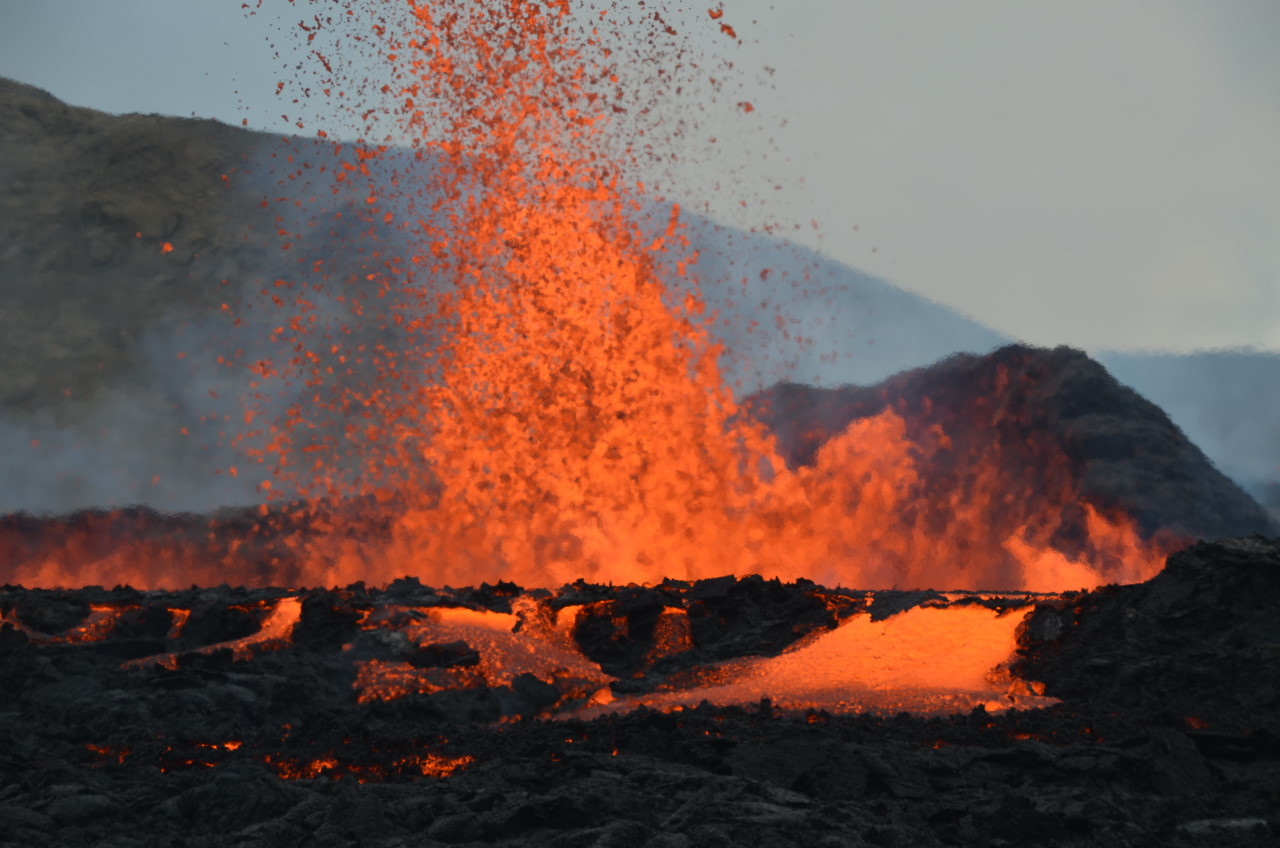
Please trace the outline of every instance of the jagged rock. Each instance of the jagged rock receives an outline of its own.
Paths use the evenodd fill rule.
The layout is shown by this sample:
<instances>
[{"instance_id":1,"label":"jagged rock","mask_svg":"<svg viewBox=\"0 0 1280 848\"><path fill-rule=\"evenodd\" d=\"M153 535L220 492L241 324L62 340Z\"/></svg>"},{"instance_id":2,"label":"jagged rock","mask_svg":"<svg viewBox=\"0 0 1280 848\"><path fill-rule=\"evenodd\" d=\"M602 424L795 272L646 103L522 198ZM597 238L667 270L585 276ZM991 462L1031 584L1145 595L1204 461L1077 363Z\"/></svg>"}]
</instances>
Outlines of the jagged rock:
<instances>
[{"instance_id":1,"label":"jagged rock","mask_svg":"<svg viewBox=\"0 0 1280 848\"><path fill-rule=\"evenodd\" d=\"M1258 727L1261 716L1275 717L1280 704L1280 657L1275 598L1280 597L1280 542L1259 537L1198 544L1171 557L1164 571L1146 583L1103 588L1035 609L1026 626L1024 657L1016 667L1020 674L1046 683L1047 694L1115 704L1190 721L1190 728L1212 716L1226 727Z\"/></svg>"},{"instance_id":2,"label":"jagged rock","mask_svg":"<svg viewBox=\"0 0 1280 848\"><path fill-rule=\"evenodd\" d=\"M483 836L483 824L479 816L471 812L465 811L441 818L432 823L427 832L428 838L448 844L454 844L478 841Z\"/></svg>"},{"instance_id":3,"label":"jagged rock","mask_svg":"<svg viewBox=\"0 0 1280 848\"><path fill-rule=\"evenodd\" d=\"M860 798L866 790L869 778L868 764L856 749L830 744L824 739L820 741L811 736L806 739L778 739L737 746L724 760L736 775L776 785L784 789L825 800Z\"/></svg>"},{"instance_id":4,"label":"jagged rock","mask_svg":"<svg viewBox=\"0 0 1280 848\"><path fill-rule=\"evenodd\" d=\"M135 645L153 615L168 627L177 605L239 606L258 622L277 592L221 588L175 593L6 591L0 607L19 610L112 600L136 608L120 619L124 632L86 643L35 642L9 624L0 657L7 677L0 769L51 771L42 785L74 785L58 799L150 793L149 807L196 816L245 806L244 838L279 838L320 827L302 814L306 785L340 787L352 800L330 824L339 843L353 823L392 802L394 788L420 774L418 752L441 745L476 758L474 767L442 781L441 807L398 807L384 834L390 841L413 821L418 831L465 808L481 822L480 838L495 839L571 796L614 799L580 808L573 832L601 832L601 816L701 839L742 837L734 828L786 830L796 842L813 841L812 822L838 814L840 838L978 842L993 834L1009 839L1049 825L1082 842L1117 832L1129 795L1152 810L1148 824L1191 839L1176 823L1214 815L1208 806L1175 809L1177 797L1219 798L1228 786L1280 786L1271 766L1280 752L1271 647L1279 642L1274 607L1280 542L1248 539L1190 548L1149 584L1100 590L1041 603L1025 626L1022 670L1066 702L1046 711L933 718L790 715L765 705L755 710L706 707L674 713L646 710L588 721L510 722L585 695L560 680L520 674L510 684L358 703L349 659L411 657L411 646L386 653L351 622L401 595L364 588L305 592L299 606L318 618L292 645L240 660L230 648L201 654L191 633L160 640L187 647L170 670L158 664L123 670L113 640ZM667 655L632 684L643 692L733 646L744 652L776 653L786 641L761 640L761 628L823 608L808 627L829 627L831 610L854 598L806 583L786 584L749 578L668 585L663 590L576 585L536 601L550 608L586 601L589 609L646 609L661 601L715 620L716 627L690 628L687 649ZM35 796L32 784L0 792L0 806L20 798L67 824L114 832L122 817L86 815L74 803ZM444 675L479 673L471 643L425 642L437 665L405 667ZM935 593L855 593L862 611L942 603ZM464 595L486 610L493 593L420 589L421 595L456 605ZM280 793L263 760L303 778ZM700 823L691 811L711 798L722 812ZM638 631L622 636L639 639L638 657L651 649L649 637ZM200 639L221 639L231 631L213 626ZM551 841L549 824L525 833ZM1232 814L1257 815L1246 800ZM366 791L351 775L373 778ZM518 601L528 623L529 600Z\"/></svg>"}]
</instances>

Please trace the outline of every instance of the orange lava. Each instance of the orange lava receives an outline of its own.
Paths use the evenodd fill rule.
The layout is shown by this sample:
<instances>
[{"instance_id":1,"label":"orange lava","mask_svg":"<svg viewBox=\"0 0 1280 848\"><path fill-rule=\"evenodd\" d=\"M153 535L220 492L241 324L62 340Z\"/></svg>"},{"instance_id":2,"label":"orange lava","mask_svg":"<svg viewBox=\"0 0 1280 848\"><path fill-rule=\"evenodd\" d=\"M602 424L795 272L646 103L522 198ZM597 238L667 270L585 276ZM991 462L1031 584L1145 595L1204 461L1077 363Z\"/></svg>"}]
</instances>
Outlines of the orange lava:
<instances>
[{"instance_id":1,"label":"orange lava","mask_svg":"<svg viewBox=\"0 0 1280 848\"><path fill-rule=\"evenodd\" d=\"M583 691L595 691L612 681L596 664L584 656L569 635L575 609L562 610L555 621L543 617L537 604L518 598L514 614L459 608L387 609L365 625L370 628L392 626L418 645L464 642L479 654L478 664L455 667L418 669L406 662L374 660L358 661L355 685L360 702L391 700L413 694L431 694L448 689L510 685L516 677L528 673L545 682L568 681ZM406 613L412 614L407 623L395 620Z\"/></svg>"},{"instance_id":2,"label":"orange lava","mask_svg":"<svg viewBox=\"0 0 1280 848\"><path fill-rule=\"evenodd\" d=\"M167 610L171 614L172 620L171 626L166 638L170 640L176 639L181 636L190 617L191 611L187 609L175 608L171 608Z\"/></svg>"},{"instance_id":3,"label":"orange lava","mask_svg":"<svg viewBox=\"0 0 1280 848\"><path fill-rule=\"evenodd\" d=\"M263 289L281 311L273 334L280 356L243 365L254 375L240 445L257 464L228 472L256 475L275 497L301 499L299 527L245 561L233 544L212 555L192 554L202 543L104 551L65 546L12 559L8 579L42 587L124 582L147 588L235 581L251 585L328 586L414 575L434 586L509 580L528 586L556 586L578 579L619 584L752 573L862 588L1057 590L1143 580L1160 570L1167 549L1141 537L1130 520L1084 504L1070 473L1047 473L1039 489L1005 469L998 446L965 454L963 466L926 485L927 469L956 460L946 431L916 437L894 409L856 422L822 446L812 467L787 468L771 436L742 410L721 374L715 317L707 312L677 206L666 204L635 178L640 165L678 155L671 135L694 131L698 104L681 92L718 90L717 84L683 87L681 80L713 75L661 15L606 8L586 19L565 0L449 0L391 3L352 0L342 3L356 35L345 44L382 57L383 79L353 80L317 49L317 85L305 88L367 122L365 143L333 147L335 159L322 164L339 191L358 187L362 209L341 212L368 225L369 273L341 285L305 273ZM620 44L650 69L645 91L628 91ZM415 161L391 158L384 137L388 119L411 145ZM267 399L303 387L300 399L282 416L269 415ZM412 248L394 256L374 230L391 226ZM1036 459L1042 469L1066 467L1059 446L1045 444ZM380 527L378 533L351 532L353 502ZM347 312L325 319L314 301L321 290ZM719 9L699 24L738 37ZM395 330L396 346L364 339L361 330ZM369 164L385 157L392 175L376 179ZM320 31L346 25L321 15ZM666 226L651 227L655 207ZM683 639L673 619L669 639Z\"/></svg>"},{"instance_id":4,"label":"orange lava","mask_svg":"<svg viewBox=\"0 0 1280 848\"><path fill-rule=\"evenodd\" d=\"M766 698L779 708L794 711L818 709L836 713L863 712L928 714L969 710L979 705L990 711L1046 706L1057 701L1043 697L1039 685L1011 677L1006 665L1015 657L1017 631L1031 606L1026 597L1009 596L999 611L971 602L934 602L874 622L866 611L849 616L834 629L817 631L774 657L753 656L702 666L670 676L655 693L616 696L611 687L615 682L565 637L588 607L562 607L553 620L525 597L516 600L522 614L443 608L391 608L381 611L381 620L365 626L396 629L418 645L465 643L479 654L473 664L444 668L417 668L407 662L376 660L357 661L356 691L359 702L388 701L415 694L430 695L449 690L510 685L518 675L529 674L557 688L562 698L540 714L547 718L591 717L643 707L676 711L708 700L719 705L752 705ZM648 663L691 648L688 616L679 608L668 608L657 616Z\"/></svg>"},{"instance_id":5,"label":"orange lava","mask_svg":"<svg viewBox=\"0 0 1280 848\"><path fill-rule=\"evenodd\" d=\"M341 290L352 312L336 325L317 319L304 283L280 281L283 341L294 365L278 372L315 390L270 427L247 434L272 493L339 500L362 495L380 504L390 532L376 541L311 535L297 542L303 583L385 582L407 573L439 586L503 579L550 587L576 579L622 583L749 573L869 588L915 587L1052 590L1145 579L1161 568L1166 549L1143 540L1129 520L1084 504L1069 474L1048 474L1050 490L1019 492L997 449L969 457L949 488L922 483L929 463L948 460L949 435L937 430L921 441L893 409L854 423L823 446L813 468L786 468L770 436L740 409L720 373L715 317L705 311L678 206L669 205L665 229L646 226L662 202L634 179L640 164L665 156L662 117L640 132L632 111L666 117L681 111L682 79L698 66L660 12L650 21L603 9L588 22L561 0L407 2L395 8L349 1L348 11L369 21L360 43L383 58L384 80L344 80L326 60L317 89L364 93L369 139L392 118L421 165L378 182L367 166L389 150L383 143L338 150L337 182L367 181L365 218L395 226L413 247ZM642 93L625 91L616 44L638 42L655 72ZM376 320L392 323L402 331L400 348L350 347L350 327ZM1072 509L1087 516L1069 552L1054 547ZM1056 445L1043 445L1037 461L1047 469L1065 464ZM338 378L354 374L348 356L371 367L354 386ZM710 24L732 34L728 23L713 15Z\"/></svg>"},{"instance_id":6,"label":"orange lava","mask_svg":"<svg viewBox=\"0 0 1280 848\"><path fill-rule=\"evenodd\" d=\"M200 647L188 652L192 654L210 654L223 650L231 650L234 660L244 661L263 651L280 649L288 644L294 628L301 617L302 603L297 597L285 597L273 603L260 602L268 611L257 632L244 637ZM121 667L128 668L143 667L154 664L176 670L181 653L172 652L126 661Z\"/></svg>"},{"instance_id":7,"label":"orange lava","mask_svg":"<svg viewBox=\"0 0 1280 848\"><path fill-rule=\"evenodd\" d=\"M585 709L584 717L643 706L666 710L694 707L705 699L719 705L752 705L766 698L779 708L790 710L822 709L832 712L928 713L966 711L980 705L991 711L1044 706L1057 701L1030 693L1028 685L1014 680L1005 668L1016 646L1016 631L1028 608L1014 608L1001 614L978 605L937 608L917 607L875 623L868 614L855 615L834 630L814 636L775 657L753 657L725 662L703 670L696 679L656 694L620 698L609 706Z\"/></svg>"},{"instance_id":8,"label":"orange lava","mask_svg":"<svg viewBox=\"0 0 1280 848\"><path fill-rule=\"evenodd\" d=\"M334 754L308 760L264 756L264 762L271 766L281 778L310 780L322 777L337 779L350 776L360 783L382 780L390 774L409 774L435 778L447 777L468 766L475 760L470 755L450 756L426 751L390 759L387 763L368 765L341 761Z\"/></svg>"},{"instance_id":9,"label":"orange lava","mask_svg":"<svg viewBox=\"0 0 1280 848\"><path fill-rule=\"evenodd\" d=\"M103 641L111 635L121 617L127 613L139 609L137 605L91 604L89 613L81 623L60 633L54 634L43 633L25 625L15 613L0 612L0 625L8 624L26 635L29 640L37 644L79 644Z\"/></svg>"},{"instance_id":10,"label":"orange lava","mask_svg":"<svg viewBox=\"0 0 1280 848\"><path fill-rule=\"evenodd\" d=\"M93 754L102 762L113 762L118 765L122 765L131 754L131 749L123 746L101 745L89 743L85 745L86 750Z\"/></svg>"}]
</instances>

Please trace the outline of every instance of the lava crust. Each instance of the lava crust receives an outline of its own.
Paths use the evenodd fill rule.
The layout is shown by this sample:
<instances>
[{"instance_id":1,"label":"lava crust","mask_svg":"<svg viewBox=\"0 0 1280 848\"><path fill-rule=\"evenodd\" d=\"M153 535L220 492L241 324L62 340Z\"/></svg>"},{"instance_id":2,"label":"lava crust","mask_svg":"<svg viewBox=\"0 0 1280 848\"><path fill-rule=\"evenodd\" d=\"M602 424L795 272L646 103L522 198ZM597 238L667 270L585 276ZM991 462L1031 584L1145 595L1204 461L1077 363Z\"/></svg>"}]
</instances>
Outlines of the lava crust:
<instances>
[{"instance_id":1,"label":"lava crust","mask_svg":"<svg viewBox=\"0 0 1280 848\"><path fill-rule=\"evenodd\" d=\"M577 584L553 593L504 585L435 590L408 579L376 591L357 585L327 592L220 588L170 592L5 589L0 598L0 670L7 684L0 695L0 842L27 845L271 844L826 845L1220 845L1269 844L1280 829L1280 719L1275 648L1280 642L1280 541L1255 538L1195 546L1173 557L1165 571L1144 584L1056 596L852 592L749 578L615 588ZM784 708L776 698L741 704L611 710L638 696L666 692L728 662L775 662L874 619L881 625L919 613L1009 616L1017 621L1020 684L1062 700L1041 709L997 709L1018 699L933 715ZM414 685L396 697L361 697L369 662L405 671ZM562 652L548 664L538 657L512 660L527 639ZM495 655L509 665L501 677L488 664Z\"/></svg>"}]
</instances>

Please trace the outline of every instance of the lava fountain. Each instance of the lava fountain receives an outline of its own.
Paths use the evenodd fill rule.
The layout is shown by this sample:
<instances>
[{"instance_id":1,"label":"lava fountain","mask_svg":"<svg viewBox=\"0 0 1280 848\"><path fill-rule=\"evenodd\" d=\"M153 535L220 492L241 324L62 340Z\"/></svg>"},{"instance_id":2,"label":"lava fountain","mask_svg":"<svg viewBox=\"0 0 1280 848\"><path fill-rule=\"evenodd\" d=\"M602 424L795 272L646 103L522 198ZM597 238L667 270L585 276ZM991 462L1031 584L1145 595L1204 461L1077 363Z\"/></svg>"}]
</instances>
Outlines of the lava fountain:
<instances>
[{"instance_id":1,"label":"lava fountain","mask_svg":"<svg viewBox=\"0 0 1280 848\"><path fill-rule=\"evenodd\" d=\"M331 97L365 91L371 105L359 113L369 137L392 116L416 163L375 180L368 165L392 149L385 143L336 148L335 183L359 184L365 221L397 228L413 247L410 256L392 257L337 295L351 310L338 324L320 320L303 281L277 281L272 300L291 313L280 321L283 366L262 376L308 387L285 416L243 435L275 496L299 496L312 522L292 542L291 566L274 580L324 586L412 574L439 585L503 579L543 587L578 579L624 583L751 573L871 588L938 586L1042 591L1144 579L1159 569L1165 551L1143 540L1126 518L1083 503L1065 461L1049 443L1024 460L1042 467L1039 490L1022 492L1000 451L971 452L947 485L925 484L923 468L951 451L946 431L914 439L896 410L855 422L821 447L812 467L788 468L769 433L740 406L721 375L715 316L707 312L677 205L667 204L663 226L653 224L662 201L634 177L646 162L664 157L664 123L682 107L683 80L702 72L660 10L638 17L615 10L571 9L568 2L410 3L381 16L361 3L347 4L346 18L370 22L355 42L378 55L385 81L344 81L317 50L326 73L314 88ZM343 334L376 312L402 332L399 348L353 346ZM642 43L650 91L628 91L618 45ZM345 513L332 504L357 502L379 517L379 538L340 532ZM717 8L704 20L726 37L738 37ZM344 22L316 16L308 38ZM355 363L365 368L358 382L334 380ZM1067 509L1085 517L1064 534ZM252 401L245 421L262 420Z\"/></svg>"}]
</instances>

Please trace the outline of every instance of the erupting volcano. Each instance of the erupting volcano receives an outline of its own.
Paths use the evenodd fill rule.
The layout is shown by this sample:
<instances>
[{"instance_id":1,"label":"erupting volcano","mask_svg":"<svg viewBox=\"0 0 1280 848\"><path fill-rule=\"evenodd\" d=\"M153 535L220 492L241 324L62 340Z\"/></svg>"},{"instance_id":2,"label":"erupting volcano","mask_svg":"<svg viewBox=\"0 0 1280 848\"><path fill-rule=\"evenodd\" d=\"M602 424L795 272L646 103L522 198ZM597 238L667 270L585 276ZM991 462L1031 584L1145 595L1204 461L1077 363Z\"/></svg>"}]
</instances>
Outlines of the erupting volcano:
<instances>
[{"instance_id":1,"label":"erupting volcano","mask_svg":"<svg viewBox=\"0 0 1280 848\"><path fill-rule=\"evenodd\" d=\"M1026 460L1045 467L1039 491L1018 493L996 453L973 452L949 485L921 486L919 465L953 449L945 429L913 438L895 409L856 422L822 446L811 469L788 468L764 428L740 410L720 373L715 318L704 310L695 255L686 253L679 206L670 206L665 229L648 228L662 202L632 178L659 144L684 77L702 74L658 11L638 22L620 10L601 10L589 24L564 3L408 4L411 14L374 27L375 46L385 57L388 83L378 89L429 171L397 174L391 185L369 182L367 215L407 229L416 250L355 282L353 323L374 297L408 333L399 349L350 350L337 327L313 321L305 295L283 298L292 315L282 341L293 354L282 371L316 391L260 435L270 491L340 501L367 495L388 518L389 540L372 551L310 544L299 579L304 585L389 580L405 573L452 585L502 579L543 587L578 579L626 583L750 573L868 588L977 588L1050 590L1145 579L1155 573L1166 551L1138 537L1128 519L1086 505L1071 551L1052 546L1081 499L1053 446L1029 450ZM622 90L615 16L644 29L645 58L664 69L648 92ZM338 162L336 180L357 180L380 150L365 145ZM355 386L327 380L335 358L373 365ZM325 78L323 91L350 87L350 81Z\"/></svg>"},{"instance_id":2,"label":"erupting volcano","mask_svg":"<svg viewBox=\"0 0 1280 848\"><path fill-rule=\"evenodd\" d=\"M361 216L376 264L360 278L334 282L315 266L265 286L260 308L275 309L276 357L232 364L249 371L243 432L234 439L256 463L227 473L256 475L303 532L272 531L290 566L237 568L232 555L205 569L194 554L136 551L106 560L75 551L26 560L11 575L30 585L115 584L165 588L233 581L256 585L329 586L415 576L433 584L466 585L501 580L548 588L578 579L622 583L751 574L861 588L1053 591L1148 579L1179 540L1142 533L1119 504L1090 502L1060 444L1036 431L1035 410L1015 408L1041 375L1004 366L946 419L930 419L931 399L915 410L885 408L829 433L802 466L786 461L771 431L735 396L720 370L727 353L718 340L717 323L734 317L709 313L677 205L665 203L634 176L665 155L662 137L692 92L716 91L715 70L702 68L660 12L572 11L567 3L409 3L383 18L360 4L303 23L309 43L335 29L334 44L378 54L386 80L344 80L317 48L325 72L306 90L363 119L366 139L393 124L414 155L381 180L369 169L388 144L335 145L330 159L298 165L331 173L334 189L363 196ZM643 91L628 90L636 26L643 32L639 57L660 70ZM393 256L377 246L379 226L401 233L412 250ZM361 329L396 329L396 345L368 341ZM737 33L715 8L706 23L733 39ZM283 415L270 410L277 397L294 398ZM354 34L346 16L371 23Z\"/></svg>"},{"instance_id":3,"label":"erupting volcano","mask_svg":"<svg viewBox=\"0 0 1280 848\"><path fill-rule=\"evenodd\" d=\"M0 672L13 686L0 705L101 784L180 785L169 812L198 820L234 796L259 840L358 826L330 810L335 785L356 783L401 812L375 814L379 839L425 830L436 842L499 841L594 825L589 803L531 802L539 769L579 770L583 781L668 781L681 803L653 821L606 808L642 831L598 827L599 844L640 844L654 832L711 833L717 794L757 787L762 831L792 828L797 809L815 840L824 804L843 806L830 835L890 845L928 794L1014 781L1027 751L1033 773L1118 775L1161 802L1212 786L1200 757L1236 743L1272 765L1278 749L1249 716L1218 710L1224 743L1179 695L1171 721L1199 732L1194 744L1172 729L1145 741L1160 781L1103 742L1135 734L1143 721L1082 700L1082 683L1098 670L1097 628L1140 636L1189 693L1204 686L1152 621L1194 630L1193 596L1219 559L1232 564L1224 586L1273 585L1276 547L1260 540L1180 551L1195 539L1269 531L1268 519L1156 409L1079 352L1010 346L985 356L960 355L871 387L735 386L735 360L786 360L779 346L813 343L787 314L768 329L732 310L767 280L704 279L685 213L648 180L698 132L699 97L756 116L731 66L706 66L658 5L579 7L565 0L351 2L313 5L300 26L317 65L278 87L283 99L322 101L337 123L288 165L272 198L282 249L304 241L297 220L362 258L360 274L342 275L308 255L246 302L219 310L235 326L267 327L257 349L216 353L244 393L232 445L245 460L223 472L259 481L268 503L201 516L138 509L0 518ZM991 822L1015 808L1086 839L1116 833L1123 818L1109 809L1098 827L1061 792L1035 810L1023 794L991 803ZM90 831L117 814L71 789L31 814ZM995 825L929 806L929 837L972 842ZM48 757L4 731L0 769ZM718 37L737 40L744 24L717 5L699 21ZM1272 826L1242 801L1243 825L1204 825L1214 833L1262 833ZM461 793L421 803L397 787L426 779ZM353 54L376 58L382 78L344 78ZM847 812L873 795L895 826ZM28 791L0 791L0 822L32 830L3 806ZM728 328L762 340L756 351L727 345ZM1275 714L1276 694L1249 689L1257 710ZM1262 793L1277 771L1235 778ZM266 801L229 786L239 779L270 790ZM338 210L294 186L326 186ZM1237 640L1207 631L1214 650L1237 650ZM652 756L666 764L639 778L634 763ZM328 142L356 125L358 142ZM507 757L536 776L511 776ZM905 766L889 748L912 748Z\"/></svg>"}]
</instances>

